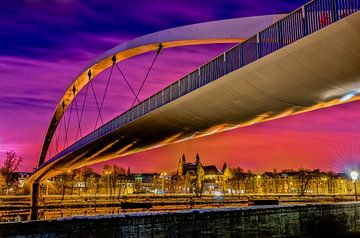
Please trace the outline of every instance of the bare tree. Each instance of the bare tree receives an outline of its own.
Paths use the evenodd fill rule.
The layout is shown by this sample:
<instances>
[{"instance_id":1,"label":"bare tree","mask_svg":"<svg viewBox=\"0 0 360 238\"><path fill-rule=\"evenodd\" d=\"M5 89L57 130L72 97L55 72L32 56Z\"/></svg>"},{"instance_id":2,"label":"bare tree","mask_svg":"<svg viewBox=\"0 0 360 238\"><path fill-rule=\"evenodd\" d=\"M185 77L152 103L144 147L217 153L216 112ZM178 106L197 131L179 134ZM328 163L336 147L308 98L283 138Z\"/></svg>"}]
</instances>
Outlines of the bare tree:
<instances>
[{"instance_id":1,"label":"bare tree","mask_svg":"<svg viewBox=\"0 0 360 238\"><path fill-rule=\"evenodd\" d=\"M257 186L256 179L256 175L250 170L248 170L245 174L245 193L256 193L257 191L257 189L256 184Z\"/></svg>"},{"instance_id":2,"label":"bare tree","mask_svg":"<svg viewBox=\"0 0 360 238\"><path fill-rule=\"evenodd\" d=\"M86 167L84 167L82 171L83 176L82 177L84 184L84 192L87 193L88 193L89 188L93 187L96 181L94 175L95 174L92 168Z\"/></svg>"},{"instance_id":3,"label":"bare tree","mask_svg":"<svg viewBox=\"0 0 360 238\"><path fill-rule=\"evenodd\" d=\"M13 180L13 176L15 171L20 167L23 160L23 158L17 155L16 152L12 151L8 151L7 153L6 151L6 157L4 161L3 166L1 169L1 174L5 177L6 185L7 188L10 188L12 184Z\"/></svg>"},{"instance_id":4,"label":"bare tree","mask_svg":"<svg viewBox=\"0 0 360 238\"><path fill-rule=\"evenodd\" d=\"M55 185L56 183L56 185L59 189L61 193L62 197L62 199L64 198L66 191L67 186L69 179L70 175L69 177L68 173L63 173L56 176Z\"/></svg>"},{"instance_id":5,"label":"bare tree","mask_svg":"<svg viewBox=\"0 0 360 238\"><path fill-rule=\"evenodd\" d=\"M70 195L72 196L74 191L75 183L78 179L79 180L80 173L78 169L74 169L76 170L68 171L67 175L68 174L69 183L68 187L70 190Z\"/></svg>"},{"instance_id":6,"label":"bare tree","mask_svg":"<svg viewBox=\"0 0 360 238\"><path fill-rule=\"evenodd\" d=\"M110 165L105 165L103 168L103 177L106 182L106 185L109 196L112 197L113 193L115 195L116 190L118 181L122 179L120 177L126 174L126 170L123 168L116 165L108 166Z\"/></svg>"},{"instance_id":7,"label":"bare tree","mask_svg":"<svg viewBox=\"0 0 360 238\"><path fill-rule=\"evenodd\" d=\"M327 182L328 190L327 188L329 194L335 193L336 189L336 174L333 172L330 171L326 174L328 178L328 184Z\"/></svg>"},{"instance_id":8,"label":"bare tree","mask_svg":"<svg viewBox=\"0 0 360 238\"><path fill-rule=\"evenodd\" d=\"M141 189L141 182L137 181L135 181L133 189L134 189L134 193L138 195L140 193Z\"/></svg>"},{"instance_id":9,"label":"bare tree","mask_svg":"<svg viewBox=\"0 0 360 238\"><path fill-rule=\"evenodd\" d=\"M299 195L304 196L305 192L309 189L310 182L313 180L315 180L320 177L320 171L318 170L311 171L303 169L300 169L298 173L299 187L298 191Z\"/></svg>"},{"instance_id":10,"label":"bare tree","mask_svg":"<svg viewBox=\"0 0 360 238\"><path fill-rule=\"evenodd\" d=\"M231 169L231 172L233 176L232 177L232 182L238 185L236 187L238 193L240 189L240 184L243 179L244 181L245 175L243 169L239 167L235 167Z\"/></svg>"},{"instance_id":11,"label":"bare tree","mask_svg":"<svg viewBox=\"0 0 360 238\"><path fill-rule=\"evenodd\" d=\"M4 190L5 191L7 187L6 179L1 173L0 175L0 194L4 194Z\"/></svg>"}]
</instances>

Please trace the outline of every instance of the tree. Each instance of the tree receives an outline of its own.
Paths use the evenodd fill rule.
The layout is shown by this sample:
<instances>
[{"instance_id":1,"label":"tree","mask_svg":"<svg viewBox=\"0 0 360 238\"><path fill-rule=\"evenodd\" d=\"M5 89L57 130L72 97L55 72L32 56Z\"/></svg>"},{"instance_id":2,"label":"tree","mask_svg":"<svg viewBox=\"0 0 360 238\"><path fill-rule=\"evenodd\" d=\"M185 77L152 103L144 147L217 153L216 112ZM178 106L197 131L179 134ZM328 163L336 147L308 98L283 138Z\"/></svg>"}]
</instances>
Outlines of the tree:
<instances>
[{"instance_id":1,"label":"tree","mask_svg":"<svg viewBox=\"0 0 360 238\"><path fill-rule=\"evenodd\" d=\"M305 191L309 189L310 181L315 179L316 178L320 177L320 171L318 170L311 171L303 169L300 169L298 173L299 187L298 191L299 195L304 196L305 192Z\"/></svg>"},{"instance_id":2,"label":"tree","mask_svg":"<svg viewBox=\"0 0 360 238\"><path fill-rule=\"evenodd\" d=\"M0 194L4 194L4 190L5 191L7 187L6 179L1 173L0 175Z\"/></svg>"},{"instance_id":3,"label":"tree","mask_svg":"<svg viewBox=\"0 0 360 238\"><path fill-rule=\"evenodd\" d=\"M106 182L106 185L109 196L112 197L113 194L115 194L117 186L116 186L118 181L120 181L120 177L126 174L126 170L124 168L116 166L117 165L108 166L110 165L105 165L103 168L103 178Z\"/></svg>"},{"instance_id":4,"label":"tree","mask_svg":"<svg viewBox=\"0 0 360 238\"><path fill-rule=\"evenodd\" d=\"M133 189L134 189L134 193L138 195L140 193L141 189L141 182L139 181L135 181Z\"/></svg>"},{"instance_id":5,"label":"tree","mask_svg":"<svg viewBox=\"0 0 360 238\"><path fill-rule=\"evenodd\" d=\"M70 177L68 173L65 172L65 173L60 174L56 176L55 183L58 189L59 189L62 196L62 198L63 200L66 192L67 185Z\"/></svg>"},{"instance_id":6,"label":"tree","mask_svg":"<svg viewBox=\"0 0 360 238\"><path fill-rule=\"evenodd\" d=\"M197 159L198 165L197 163L196 184L195 189L196 195L197 197L201 196L203 192L204 178L205 173L203 168L200 162L199 161L198 156L197 154Z\"/></svg>"},{"instance_id":7,"label":"tree","mask_svg":"<svg viewBox=\"0 0 360 238\"><path fill-rule=\"evenodd\" d=\"M86 167L85 166L82 170L82 177L84 184L84 192L87 193L88 193L89 188L94 187L94 186L96 182L95 173L92 168Z\"/></svg>"},{"instance_id":8,"label":"tree","mask_svg":"<svg viewBox=\"0 0 360 238\"><path fill-rule=\"evenodd\" d=\"M69 192L71 196L73 195L75 183L76 180L79 180L80 174L79 170L77 169L69 171L67 173L69 181L69 183L68 187L70 190L70 192Z\"/></svg>"},{"instance_id":9,"label":"tree","mask_svg":"<svg viewBox=\"0 0 360 238\"><path fill-rule=\"evenodd\" d=\"M243 174L245 175L245 193L255 193L257 192L256 187L257 183L256 182L256 177L251 170L248 170L247 173Z\"/></svg>"},{"instance_id":10,"label":"tree","mask_svg":"<svg viewBox=\"0 0 360 238\"><path fill-rule=\"evenodd\" d=\"M328 193L335 193L336 189L336 174L333 172L329 171L327 174L328 180Z\"/></svg>"},{"instance_id":11,"label":"tree","mask_svg":"<svg viewBox=\"0 0 360 238\"><path fill-rule=\"evenodd\" d=\"M310 174L310 178L312 181L314 185L315 183L316 193L319 194L320 194L323 186L321 185L323 185L323 181L321 180L322 174L319 169L315 169L317 170L312 171L308 174ZM320 190L319 188L320 185Z\"/></svg>"},{"instance_id":12,"label":"tree","mask_svg":"<svg viewBox=\"0 0 360 238\"><path fill-rule=\"evenodd\" d=\"M124 174L120 174L120 176L118 176L117 187L118 185L118 197L120 197L120 195L124 194L126 190L126 184L128 176L129 175Z\"/></svg>"},{"instance_id":13,"label":"tree","mask_svg":"<svg viewBox=\"0 0 360 238\"><path fill-rule=\"evenodd\" d=\"M239 192L240 188L240 184L241 182L245 177L245 175L243 169L239 167L235 167L231 169L232 176L232 180L237 184L236 190L237 188L237 192Z\"/></svg>"},{"instance_id":14,"label":"tree","mask_svg":"<svg viewBox=\"0 0 360 238\"><path fill-rule=\"evenodd\" d=\"M12 184L13 180L13 176L15 171L20 167L23 160L23 158L17 155L16 152L12 151L8 151L7 153L6 151L6 157L4 161L3 166L1 169L1 174L5 177L6 185L7 188L10 188Z\"/></svg>"}]
</instances>

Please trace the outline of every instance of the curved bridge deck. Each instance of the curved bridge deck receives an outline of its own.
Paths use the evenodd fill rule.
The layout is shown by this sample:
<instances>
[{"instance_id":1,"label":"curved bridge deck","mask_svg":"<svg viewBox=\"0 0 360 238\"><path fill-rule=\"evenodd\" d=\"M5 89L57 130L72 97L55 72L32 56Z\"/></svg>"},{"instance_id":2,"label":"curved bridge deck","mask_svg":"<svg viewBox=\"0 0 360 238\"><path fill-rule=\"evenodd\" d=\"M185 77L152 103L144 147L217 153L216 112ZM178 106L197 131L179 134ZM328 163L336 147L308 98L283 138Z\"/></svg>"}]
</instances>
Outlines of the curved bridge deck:
<instances>
[{"instance_id":1,"label":"curved bridge deck","mask_svg":"<svg viewBox=\"0 0 360 238\"><path fill-rule=\"evenodd\" d=\"M55 175L64 171L160 146L222 131L342 103L360 98L356 95L360 92L360 22L359 1L349 1L356 3L342 10L339 3L335 8L331 3L339 1L317 1L310 2L259 33L233 48L127 111L78 141L45 163L31 176L29 182ZM319 2L328 2L319 6Z\"/></svg>"}]
</instances>

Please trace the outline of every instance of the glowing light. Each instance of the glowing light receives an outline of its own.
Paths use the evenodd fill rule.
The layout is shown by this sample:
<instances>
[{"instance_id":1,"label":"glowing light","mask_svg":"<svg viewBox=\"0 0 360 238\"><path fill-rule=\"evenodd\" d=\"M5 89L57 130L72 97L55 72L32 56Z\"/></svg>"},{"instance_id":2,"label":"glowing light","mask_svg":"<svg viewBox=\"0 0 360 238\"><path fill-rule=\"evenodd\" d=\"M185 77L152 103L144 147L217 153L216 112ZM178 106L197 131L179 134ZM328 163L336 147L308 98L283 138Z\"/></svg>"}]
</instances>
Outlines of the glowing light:
<instances>
[{"instance_id":1,"label":"glowing light","mask_svg":"<svg viewBox=\"0 0 360 238\"><path fill-rule=\"evenodd\" d=\"M359 174L355 171L352 171L350 174L351 178L355 181L357 179L358 175Z\"/></svg>"},{"instance_id":2,"label":"glowing light","mask_svg":"<svg viewBox=\"0 0 360 238\"><path fill-rule=\"evenodd\" d=\"M341 98L340 97L340 102L345 102L349 100L355 96L356 95L352 93L348 93L350 94L347 94Z\"/></svg>"}]
</instances>

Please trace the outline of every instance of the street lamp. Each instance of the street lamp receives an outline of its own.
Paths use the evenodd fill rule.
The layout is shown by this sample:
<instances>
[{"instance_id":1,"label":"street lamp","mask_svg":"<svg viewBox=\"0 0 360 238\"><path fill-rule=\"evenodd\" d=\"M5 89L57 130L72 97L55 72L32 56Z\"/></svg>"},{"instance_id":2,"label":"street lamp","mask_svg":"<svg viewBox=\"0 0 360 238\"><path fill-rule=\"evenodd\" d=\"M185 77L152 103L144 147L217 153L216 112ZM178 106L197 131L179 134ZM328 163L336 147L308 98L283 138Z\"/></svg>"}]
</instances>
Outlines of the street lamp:
<instances>
[{"instance_id":1,"label":"street lamp","mask_svg":"<svg viewBox=\"0 0 360 238\"><path fill-rule=\"evenodd\" d=\"M355 195L356 201L358 201L357 193L356 188L356 180L358 176L358 173L356 171L352 171L350 174L351 178L352 178L354 183Z\"/></svg>"},{"instance_id":2,"label":"street lamp","mask_svg":"<svg viewBox=\"0 0 360 238\"><path fill-rule=\"evenodd\" d=\"M107 189L108 195L110 195L111 197L110 184L110 179L111 171L107 170L105 171L105 175L107 175Z\"/></svg>"}]
</instances>

